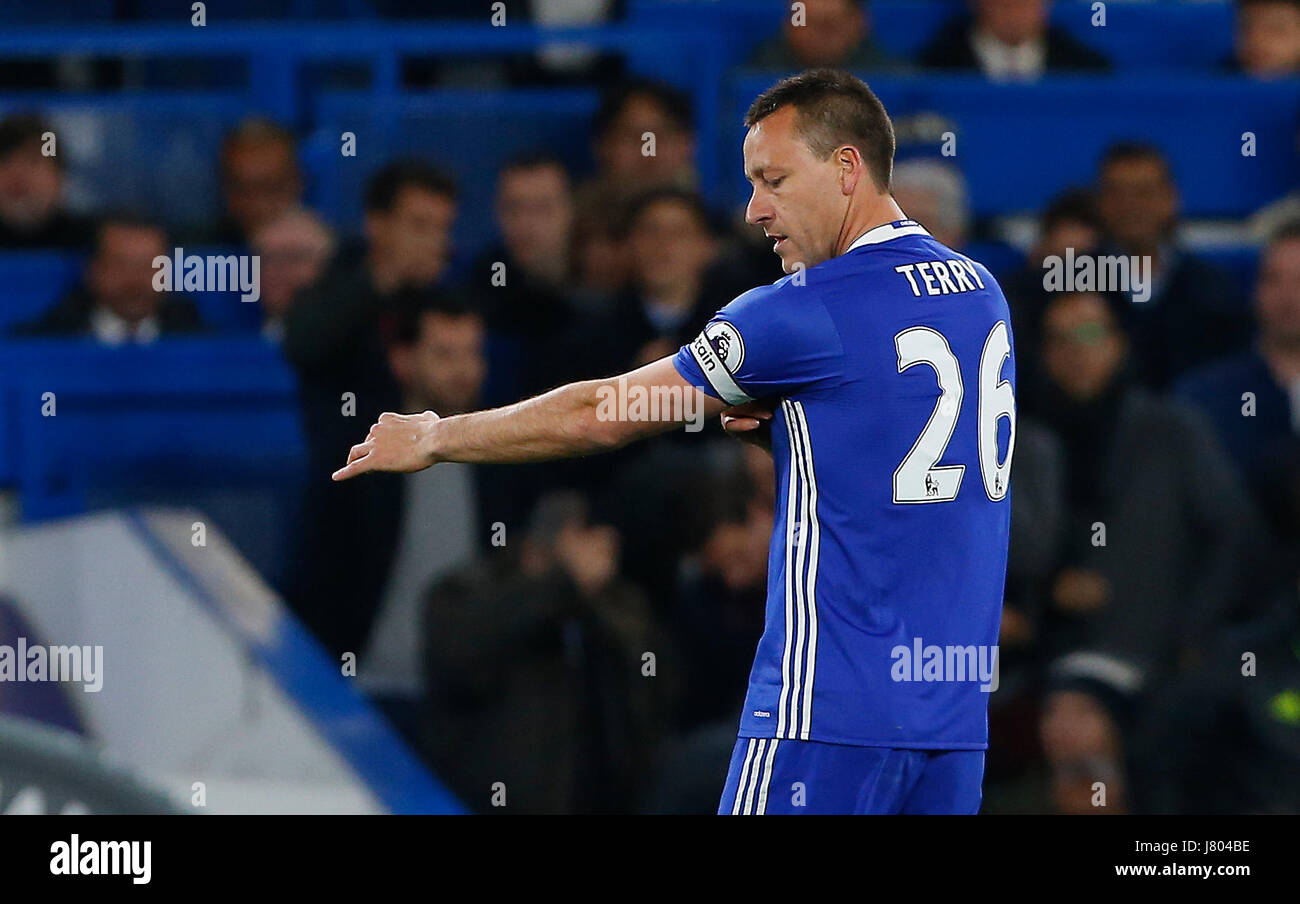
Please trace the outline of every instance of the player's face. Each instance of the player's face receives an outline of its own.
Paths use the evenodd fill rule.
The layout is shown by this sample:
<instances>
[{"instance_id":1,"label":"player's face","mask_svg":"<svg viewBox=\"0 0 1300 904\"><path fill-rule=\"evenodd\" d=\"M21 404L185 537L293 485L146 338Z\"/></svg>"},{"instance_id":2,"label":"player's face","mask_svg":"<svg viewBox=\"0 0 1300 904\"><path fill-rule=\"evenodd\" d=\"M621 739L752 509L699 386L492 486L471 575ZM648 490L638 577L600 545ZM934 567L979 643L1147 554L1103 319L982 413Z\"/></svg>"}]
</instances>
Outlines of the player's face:
<instances>
[{"instance_id":1,"label":"player's face","mask_svg":"<svg viewBox=\"0 0 1300 904\"><path fill-rule=\"evenodd\" d=\"M833 154L825 160L819 160L795 129L796 109L787 107L768 116L750 129L744 143L744 167L753 190L746 212L747 222L761 226L774 243L773 250L781 259L785 272L790 273L801 267L812 267L834 256L849 200L842 179L842 170Z\"/></svg>"}]
</instances>

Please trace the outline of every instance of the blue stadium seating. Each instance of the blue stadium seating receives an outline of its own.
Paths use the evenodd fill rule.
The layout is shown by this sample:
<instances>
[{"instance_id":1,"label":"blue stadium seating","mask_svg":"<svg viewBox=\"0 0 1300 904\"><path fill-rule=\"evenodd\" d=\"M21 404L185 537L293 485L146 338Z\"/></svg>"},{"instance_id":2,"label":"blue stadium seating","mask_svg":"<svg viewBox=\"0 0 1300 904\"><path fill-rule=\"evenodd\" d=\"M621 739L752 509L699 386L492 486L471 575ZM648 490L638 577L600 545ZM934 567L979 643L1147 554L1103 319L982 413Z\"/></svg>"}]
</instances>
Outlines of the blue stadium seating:
<instances>
[{"instance_id":1,"label":"blue stadium seating","mask_svg":"<svg viewBox=\"0 0 1300 904\"><path fill-rule=\"evenodd\" d=\"M309 162L320 174L312 183L323 207L342 216L345 229L356 228L356 188L364 170L394 151L417 150L442 159L474 184L479 169L502 154L479 137L491 134L502 149L550 141L578 160L582 141L571 127L594 102L547 91L523 100L518 92L441 92L412 96L400 92L400 64L403 56L525 52L567 34L533 29L422 23L403 26L362 22L300 29L290 21L272 26L211 25L199 36L195 30L148 26L0 34L0 58L78 46L88 53L123 53L151 61L183 54L199 59L242 59L247 63L248 85L218 92L163 92L102 98L47 96L0 97L0 111L39 105L62 117L84 186L101 190L94 203L148 202L173 224L205 219L216 201L211 159L219 134L241 115L260 110L316 134ZM995 86L922 76L904 90L888 79L873 79L897 113L923 104L959 115L970 154L962 163L979 183L978 210L1031 208L1055 187L1047 183L1088 173L1098 148L1120 134L1152 137L1177 152L1179 171L1191 172L1207 161L1223 167L1225 179L1185 185L1189 214L1237 216L1292 187L1297 88L1294 83L1260 84L1196 75L1214 70L1230 48L1230 3L1109 3L1105 28L1091 27L1087 3L1057 3L1053 13L1061 24L1115 57L1122 77L1112 82L1052 78L1033 86ZM786 7L776 0L721 0L709 3L633 0L626 26L581 31L582 43L623 54L632 70L668 79L692 90L696 97L702 182L714 202L734 200L736 113L771 77L740 77L717 90L727 67L742 61L754 44L776 30ZM903 57L913 53L959 5L947 0L882 0L871 5L881 42ZM316 90L314 67L325 60L354 63L369 71L370 91L336 96ZM351 162L337 156L338 131L345 119L374 130L375 141ZM484 240L479 185L469 184L465 245L470 248ZM1225 165L1246 130L1259 135L1260 157ZM1031 130L1019 113L1028 108L1048 116L1053 128ZM559 132L545 124L552 114L566 124ZM1192 82L1180 82L1169 69L1185 71ZM1059 168L1040 165L1062 153ZM296 15L315 6L295 2Z\"/></svg>"},{"instance_id":2,"label":"blue stadium seating","mask_svg":"<svg viewBox=\"0 0 1300 904\"><path fill-rule=\"evenodd\" d=\"M319 125L312 142L322 145L321 166L314 181L321 210L334 222L352 225L362 221L362 192L368 176L394 156L415 155L445 164L458 179L463 195L456 237L464 252L479 249L495 236L492 209L497 169L512 156L529 149L546 149L558 154L578 171L588 168L588 125L599 99L593 90L547 90L543 91L435 91L405 96L399 100L377 103L369 95L333 92L319 98L315 118ZM342 131L353 131L357 136L357 157L342 157L338 151Z\"/></svg>"},{"instance_id":3,"label":"blue stadium seating","mask_svg":"<svg viewBox=\"0 0 1300 904\"><path fill-rule=\"evenodd\" d=\"M1211 71L1220 65L1231 53L1233 9L1229 2L1114 2L1106 4L1106 26L1094 27L1092 2L1056 2L1052 9L1052 22L1110 59L1117 70ZM713 29L723 40L721 49L730 64L741 63L756 44L777 33L791 6L786 0L634 0L629 5L629 22L662 26L689 23L695 27ZM871 0L869 5L874 37L881 47L902 60L915 57L947 19L966 8L960 0Z\"/></svg>"},{"instance_id":4,"label":"blue stadium seating","mask_svg":"<svg viewBox=\"0 0 1300 904\"><path fill-rule=\"evenodd\" d=\"M82 259L80 254L51 251L10 252L0 253L0 334L6 331L13 325L36 317L56 302L80 278Z\"/></svg>"},{"instance_id":5,"label":"blue stadium seating","mask_svg":"<svg viewBox=\"0 0 1300 904\"><path fill-rule=\"evenodd\" d=\"M205 480L282 478L300 465L303 448L298 422L295 379L275 346L255 338L241 339L174 339L148 346L104 347L89 341L35 340L0 344L0 482L20 486L25 520L39 519L81 511L91 490L127 479L160 485L193 485L197 475ZM56 415L48 418L42 411L46 393L54 393Z\"/></svg>"},{"instance_id":6,"label":"blue stadium seating","mask_svg":"<svg viewBox=\"0 0 1300 904\"><path fill-rule=\"evenodd\" d=\"M71 161L72 190L80 202L95 209L134 208L171 224L181 226L209 221L217 210L216 152L222 135L243 117L258 110L251 95L202 91L130 93L109 96L32 93L0 95L0 116L22 111L40 110L51 119L59 136L59 152Z\"/></svg>"},{"instance_id":7,"label":"blue stadium seating","mask_svg":"<svg viewBox=\"0 0 1300 904\"><path fill-rule=\"evenodd\" d=\"M957 125L957 154L953 161L968 178L974 210L979 215L1034 211L1065 187L1092 183L1100 153L1114 141L1136 139L1152 142L1167 152L1182 191L1184 212L1190 216L1243 216L1292 189L1296 181L1297 100L1300 84L1293 80L1264 83L1229 77L1146 75L1126 77L1057 77L1034 84L995 84L967 76L875 77L870 82L895 117L929 110L942 113ZM754 74L735 77L731 91L731 121L739 123L748 102L770 84L770 77ZM1257 157L1242 156L1242 134L1248 131L1256 134ZM746 187L737 166L732 176L732 200L742 200ZM735 132L727 139L735 149Z\"/></svg>"}]
</instances>

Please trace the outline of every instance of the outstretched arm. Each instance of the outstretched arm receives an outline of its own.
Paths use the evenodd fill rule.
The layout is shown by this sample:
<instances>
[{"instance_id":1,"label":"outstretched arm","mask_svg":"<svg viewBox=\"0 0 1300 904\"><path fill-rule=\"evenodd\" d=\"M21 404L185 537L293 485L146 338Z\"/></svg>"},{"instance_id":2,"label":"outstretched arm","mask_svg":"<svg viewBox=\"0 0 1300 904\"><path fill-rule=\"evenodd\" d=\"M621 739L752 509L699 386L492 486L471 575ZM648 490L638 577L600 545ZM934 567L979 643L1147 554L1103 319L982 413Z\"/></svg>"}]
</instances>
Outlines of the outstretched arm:
<instances>
[{"instance_id":1,"label":"outstretched arm","mask_svg":"<svg viewBox=\"0 0 1300 904\"><path fill-rule=\"evenodd\" d=\"M724 403L696 389L679 375L668 356L620 377L569 384L523 402L491 410L442 418L432 412L410 415L384 413L363 442L352 448L345 466L333 474L333 480L344 480L369 471L415 472L442 461L516 463L565 458L612 450L644 437L666 432L692 419L712 417L724 409ZM629 404L639 396L656 419L631 419L626 416Z\"/></svg>"}]
</instances>

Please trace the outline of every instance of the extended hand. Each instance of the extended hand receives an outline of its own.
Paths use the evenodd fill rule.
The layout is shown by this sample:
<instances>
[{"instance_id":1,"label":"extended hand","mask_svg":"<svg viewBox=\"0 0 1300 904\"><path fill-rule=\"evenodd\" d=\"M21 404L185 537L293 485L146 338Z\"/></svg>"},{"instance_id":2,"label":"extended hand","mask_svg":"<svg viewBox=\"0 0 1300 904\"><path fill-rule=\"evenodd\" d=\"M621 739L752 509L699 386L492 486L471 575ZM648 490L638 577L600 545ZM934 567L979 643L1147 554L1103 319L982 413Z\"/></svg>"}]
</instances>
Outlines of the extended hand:
<instances>
[{"instance_id":1,"label":"extended hand","mask_svg":"<svg viewBox=\"0 0 1300 904\"><path fill-rule=\"evenodd\" d=\"M427 439L440 416L430 410L420 414L406 415L385 412L371 428L364 442L351 448L346 465L332 474L333 481L341 481L370 471L412 472L421 470L433 464L434 460L427 447Z\"/></svg>"},{"instance_id":2,"label":"extended hand","mask_svg":"<svg viewBox=\"0 0 1300 904\"><path fill-rule=\"evenodd\" d=\"M721 414L721 422L724 429L731 436L769 450L771 446L771 420L773 416L773 406L771 402L753 401L726 409Z\"/></svg>"}]
</instances>

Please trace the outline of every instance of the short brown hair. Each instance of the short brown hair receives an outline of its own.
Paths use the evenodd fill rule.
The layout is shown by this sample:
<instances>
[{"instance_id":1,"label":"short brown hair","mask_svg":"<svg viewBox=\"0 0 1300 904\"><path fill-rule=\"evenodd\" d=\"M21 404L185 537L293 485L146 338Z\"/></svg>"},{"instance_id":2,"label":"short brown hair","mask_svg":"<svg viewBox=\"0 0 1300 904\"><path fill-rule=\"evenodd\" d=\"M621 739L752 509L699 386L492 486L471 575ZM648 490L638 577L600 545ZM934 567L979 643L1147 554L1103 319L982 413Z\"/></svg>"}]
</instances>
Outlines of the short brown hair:
<instances>
[{"instance_id":1,"label":"short brown hair","mask_svg":"<svg viewBox=\"0 0 1300 904\"><path fill-rule=\"evenodd\" d=\"M1155 164L1161 171L1163 179L1170 185L1174 184L1174 178L1168 158L1162 149L1154 144L1141 141L1120 141L1111 145L1104 151L1099 164L1099 172L1103 174L1111 167L1120 164L1138 162L1147 162Z\"/></svg>"},{"instance_id":2,"label":"short brown hair","mask_svg":"<svg viewBox=\"0 0 1300 904\"><path fill-rule=\"evenodd\" d=\"M861 153L877 186L884 192L890 189L896 141L892 123L882 103L865 82L847 73L831 69L814 69L783 79L757 98L746 113L744 124L748 129L783 107L792 106L797 110L797 127L800 135L814 154L823 159L846 144L855 146Z\"/></svg>"}]
</instances>

